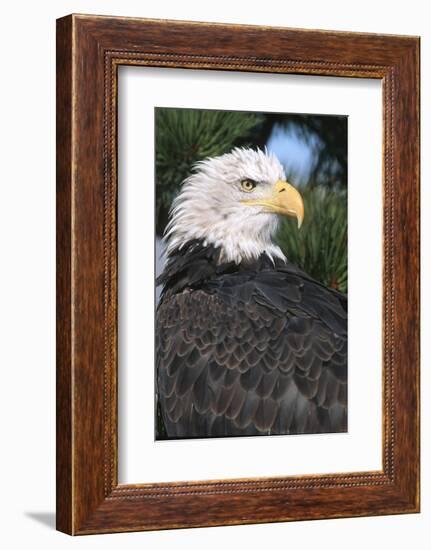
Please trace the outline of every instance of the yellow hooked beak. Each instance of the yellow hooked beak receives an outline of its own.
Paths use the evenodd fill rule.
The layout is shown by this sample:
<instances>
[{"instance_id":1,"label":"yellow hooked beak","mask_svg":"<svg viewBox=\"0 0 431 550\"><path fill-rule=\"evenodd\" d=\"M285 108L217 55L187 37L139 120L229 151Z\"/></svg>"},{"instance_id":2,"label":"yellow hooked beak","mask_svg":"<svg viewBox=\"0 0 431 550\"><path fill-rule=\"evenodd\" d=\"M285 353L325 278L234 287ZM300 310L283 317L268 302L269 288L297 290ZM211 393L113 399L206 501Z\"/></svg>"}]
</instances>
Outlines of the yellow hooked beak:
<instances>
[{"instance_id":1,"label":"yellow hooked beak","mask_svg":"<svg viewBox=\"0 0 431 550\"><path fill-rule=\"evenodd\" d=\"M275 184L269 197L264 197L253 199L242 200L241 202L246 205L255 206L261 206L266 207L267 211L296 218L298 222L298 228L301 227L304 217L304 206L302 197L298 190L289 183L279 180Z\"/></svg>"}]
</instances>

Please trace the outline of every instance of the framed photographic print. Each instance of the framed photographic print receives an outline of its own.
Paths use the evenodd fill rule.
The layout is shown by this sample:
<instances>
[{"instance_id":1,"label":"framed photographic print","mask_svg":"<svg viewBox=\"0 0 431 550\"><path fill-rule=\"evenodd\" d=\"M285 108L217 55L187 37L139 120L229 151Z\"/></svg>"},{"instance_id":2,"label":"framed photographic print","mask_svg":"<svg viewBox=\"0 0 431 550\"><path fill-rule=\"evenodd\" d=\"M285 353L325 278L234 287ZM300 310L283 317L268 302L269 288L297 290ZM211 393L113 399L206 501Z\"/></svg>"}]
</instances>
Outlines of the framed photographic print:
<instances>
[{"instance_id":1,"label":"framed photographic print","mask_svg":"<svg viewBox=\"0 0 431 550\"><path fill-rule=\"evenodd\" d=\"M57 21L57 529L70 534L79 534L419 512L419 39L415 37L73 15Z\"/></svg>"}]
</instances>

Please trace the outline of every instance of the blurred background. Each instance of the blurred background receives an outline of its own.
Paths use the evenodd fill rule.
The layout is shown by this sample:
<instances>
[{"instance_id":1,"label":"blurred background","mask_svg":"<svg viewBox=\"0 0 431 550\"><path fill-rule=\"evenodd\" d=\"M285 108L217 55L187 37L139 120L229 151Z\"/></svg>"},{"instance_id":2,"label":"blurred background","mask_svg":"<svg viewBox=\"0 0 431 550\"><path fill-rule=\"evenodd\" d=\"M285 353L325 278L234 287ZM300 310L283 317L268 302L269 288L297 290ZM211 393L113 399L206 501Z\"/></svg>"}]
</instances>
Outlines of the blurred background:
<instances>
[{"instance_id":1,"label":"blurred background","mask_svg":"<svg viewBox=\"0 0 431 550\"><path fill-rule=\"evenodd\" d=\"M189 174L194 163L205 158L220 155L229 151L236 146L266 147L276 155L285 168L287 180L300 189L306 206L303 226L298 231L295 220L284 218L276 240L289 260L326 285L346 293L347 289L347 116L247 112L167 108L155 108L156 153L156 273L160 274L164 263L164 250L162 238L172 201L178 192L182 182ZM160 289L156 289L158 301Z\"/></svg>"}]
</instances>

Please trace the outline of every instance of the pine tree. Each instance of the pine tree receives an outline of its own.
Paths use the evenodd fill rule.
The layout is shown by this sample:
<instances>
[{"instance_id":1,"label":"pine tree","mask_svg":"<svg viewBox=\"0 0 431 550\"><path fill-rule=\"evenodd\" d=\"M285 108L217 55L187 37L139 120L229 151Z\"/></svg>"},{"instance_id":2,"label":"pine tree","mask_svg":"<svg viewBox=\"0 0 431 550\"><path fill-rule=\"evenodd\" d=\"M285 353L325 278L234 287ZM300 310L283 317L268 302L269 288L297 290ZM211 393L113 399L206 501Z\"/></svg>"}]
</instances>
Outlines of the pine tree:
<instances>
[{"instance_id":1,"label":"pine tree","mask_svg":"<svg viewBox=\"0 0 431 550\"><path fill-rule=\"evenodd\" d=\"M348 280L347 263L347 192L343 190L329 189L321 185L316 187L310 185L301 190L304 202L305 217L302 227L298 230L295 219L283 219L282 225L278 235L279 244L288 259L307 273L327 286L346 293Z\"/></svg>"},{"instance_id":2,"label":"pine tree","mask_svg":"<svg viewBox=\"0 0 431 550\"><path fill-rule=\"evenodd\" d=\"M166 224L169 210L172 200L178 191L181 183L190 173L192 167L197 161L227 153L236 145L252 145L251 134L262 122L262 117L258 114L245 112L189 109L157 108L155 113L156 145L156 226L157 235L161 235Z\"/></svg>"}]
</instances>

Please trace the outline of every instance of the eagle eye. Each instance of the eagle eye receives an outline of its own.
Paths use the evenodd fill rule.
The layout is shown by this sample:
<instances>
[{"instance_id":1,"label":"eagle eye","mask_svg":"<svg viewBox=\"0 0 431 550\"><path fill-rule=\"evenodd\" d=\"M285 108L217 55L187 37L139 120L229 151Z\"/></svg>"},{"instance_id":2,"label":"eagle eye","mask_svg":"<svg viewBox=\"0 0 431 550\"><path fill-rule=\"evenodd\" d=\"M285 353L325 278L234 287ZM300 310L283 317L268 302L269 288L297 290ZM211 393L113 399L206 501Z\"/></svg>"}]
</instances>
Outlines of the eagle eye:
<instances>
[{"instance_id":1,"label":"eagle eye","mask_svg":"<svg viewBox=\"0 0 431 550\"><path fill-rule=\"evenodd\" d=\"M241 186L242 190L246 192L250 192L254 190L257 184L254 180L249 179L245 179L241 181Z\"/></svg>"}]
</instances>

